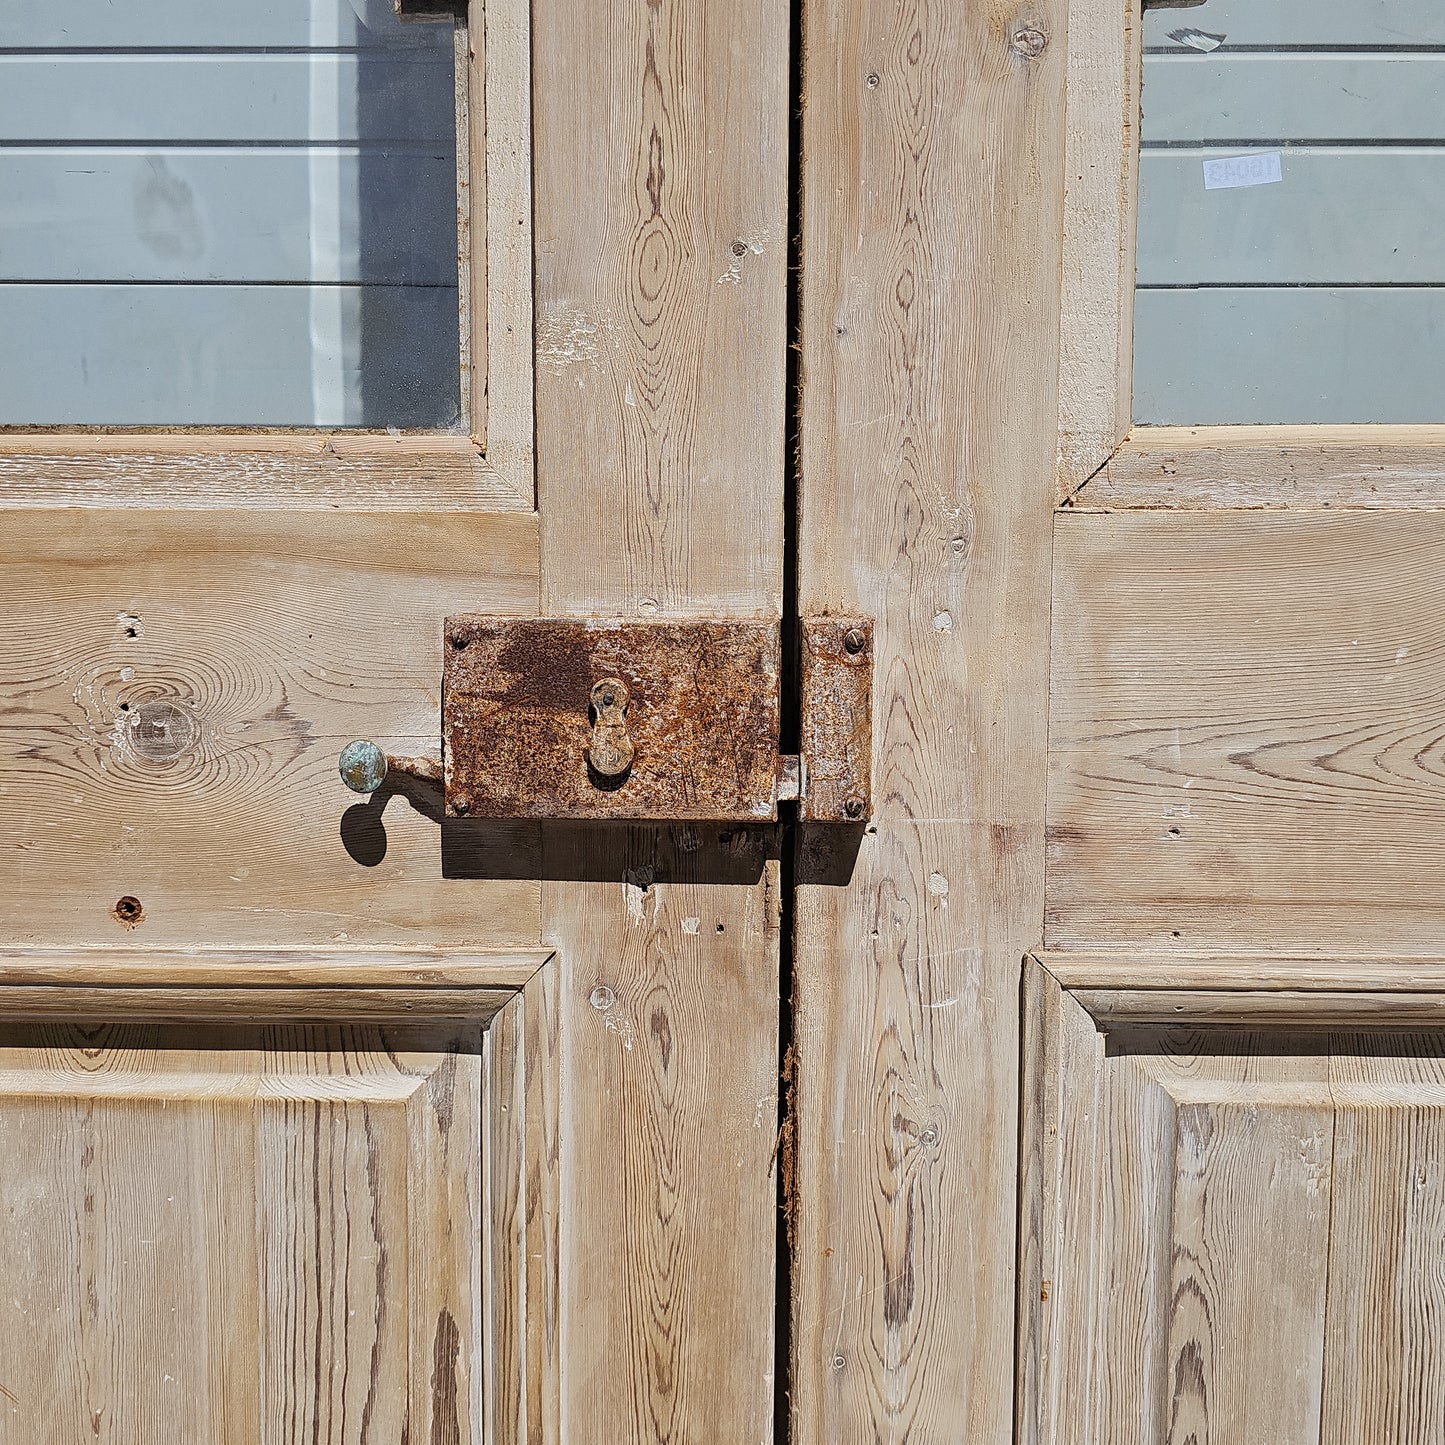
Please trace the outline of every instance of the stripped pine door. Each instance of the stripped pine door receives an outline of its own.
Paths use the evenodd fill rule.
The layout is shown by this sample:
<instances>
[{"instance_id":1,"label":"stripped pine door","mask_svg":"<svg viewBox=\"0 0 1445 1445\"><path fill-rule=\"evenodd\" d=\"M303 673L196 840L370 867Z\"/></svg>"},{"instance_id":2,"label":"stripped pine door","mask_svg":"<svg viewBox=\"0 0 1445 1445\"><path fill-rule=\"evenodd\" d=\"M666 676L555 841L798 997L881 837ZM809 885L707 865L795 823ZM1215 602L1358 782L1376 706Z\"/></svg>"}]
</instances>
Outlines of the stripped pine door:
<instances>
[{"instance_id":1,"label":"stripped pine door","mask_svg":"<svg viewBox=\"0 0 1445 1445\"><path fill-rule=\"evenodd\" d=\"M1045 927L1024 968L1020 1272L1020 1439L1030 1442L1430 1442L1445 1438L1445 1373L1436 1321L1445 1302L1445 920L1440 889L1445 795L1439 581L1445 556L1445 406L1423 376L1439 364L1442 267L1434 221L1442 34L1438 6L1209 1L1188 11L1074 1L1069 26L1068 108L1061 350L1060 500L1052 544Z\"/></svg>"},{"instance_id":2,"label":"stripped pine door","mask_svg":"<svg viewBox=\"0 0 1445 1445\"><path fill-rule=\"evenodd\" d=\"M403 776L360 800L338 778L337 752L356 737L403 756L436 754L446 615L780 618L782 587L788 14L783 0L598 5L589 0L496 0L442 6L374 0L78 2L66 13L0 18L0 590L7 619L0 660L0 1442L397 1442L764 1441L774 1422L780 917L777 844L770 828L590 828L446 818L437 787Z\"/></svg>"}]
</instances>

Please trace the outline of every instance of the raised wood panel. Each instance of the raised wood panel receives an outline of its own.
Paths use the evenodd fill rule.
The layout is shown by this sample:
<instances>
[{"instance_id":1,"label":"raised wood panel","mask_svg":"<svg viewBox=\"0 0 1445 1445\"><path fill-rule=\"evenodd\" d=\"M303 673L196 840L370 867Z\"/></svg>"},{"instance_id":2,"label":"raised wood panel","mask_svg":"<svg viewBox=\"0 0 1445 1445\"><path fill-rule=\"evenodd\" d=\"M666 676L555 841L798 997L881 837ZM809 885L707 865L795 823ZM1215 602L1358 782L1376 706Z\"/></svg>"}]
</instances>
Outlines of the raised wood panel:
<instances>
[{"instance_id":1,"label":"raised wood panel","mask_svg":"<svg viewBox=\"0 0 1445 1445\"><path fill-rule=\"evenodd\" d=\"M406 754L438 750L443 618L452 611L531 612L536 602L536 522L524 516L277 513L76 509L8 513L0 592L10 623L0 644L0 778L12 846L0 854L7 944L60 947L436 947L537 942L538 884L485 879L466 826L440 825L440 802L396 796L364 802L346 790L335 772L339 748L359 735ZM124 897L138 899L142 917L116 916Z\"/></svg>"},{"instance_id":2,"label":"raised wood panel","mask_svg":"<svg viewBox=\"0 0 1445 1445\"><path fill-rule=\"evenodd\" d=\"M1250 995L1261 1009L1229 1030L1201 1027L1189 1012L1169 1026L1116 1025L1093 1014L1086 993L1063 990L1045 968L1029 964L1026 1192L1021 1289L1024 1442L1251 1440L1301 1442L1390 1439L1422 1444L1439 1436L1442 1395L1430 1316L1445 1260L1436 1161L1445 1139L1440 1031L1378 1034L1366 1012L1349 1013L1350 995L1336 995L1336 1031L1305 1037L1276 1027L1265 991ZM1153 958L1133 956L1137 979L1148 992Z\"/></svg>"},{"instance_id":3,"label":"raised wood panel","mask_svg":"<svg viewBox=\"0 0 1445 1445\"><path fill-rule=\"evenodd\" d=\"M877 653L873 727L876 816L861 837L830 843L805 834L799 849L794 961L793 1422L796 1441L1004 1441L1011 1427L1018 959L1037 937L1042 906L1042 790L1049 523L1056 452L1059 288L1064 213L1066 56L1105 7L880 4L829 0L804 6L800 610L873 615ZM1100 267L1120 262L1106 229L1093 237Z\"/></svg>"},{"instance_id":4,"label":"raised wood panel","mask_svg":"<svg viewBox=\"0 0 1445 1445\"><path fill-rule=\"evenodd\" d=\"M1439 887L1445 847L1438 825L1445 797L1438 722L1445 665L1438 582L1445 545L1445 517L1437 513L1140 513L1060 513L1057 519L1051 708L1047 938L1057 948L1145 945L1161 951L1437 955L1445 915Z\"/></svg>"},{"instance_id":5,"label":"raised wood panel","mask_svg":"<svg viewBox=\"0 0 1445 1445\"><path fill-rule=\"evenodd\" d=\"M475 1439L481 1422L477 1335L483 1240L480 1210L481 1043L477 1026L379 1029L318 1025L229 1030L70 1021L0 1028L0 1266L6 1279L5 1397L0 1439L256 1440Z\"/></svg>"},{"instance_id":6,"label":"raised wood panel","mask_svg":"<svg viewBox=\"0 0 1445 1445\"><path fill-rule=\"evenodd\" d=\"M1353 1089L1352 1106L1340 1111L1335 1136L1333 1171L1337 1200L1332 1227L1335 1242L1330 1269L1322 1445L1382 1439L1417 1445L1445 1438L1445 1366L1438 1324L1445 1301L1445 1274L1441 1258L1445 1229L1445 1170L1442 1165L1445 1119L1440 1034L1425 1040L1419 1058L1400 1060L1395 1045L1338 1058L1331 1069L1335 1087ZM1423 1101L1413 1105L1401 1096L1404 1072Z\"/></svg>"}]
</instances>

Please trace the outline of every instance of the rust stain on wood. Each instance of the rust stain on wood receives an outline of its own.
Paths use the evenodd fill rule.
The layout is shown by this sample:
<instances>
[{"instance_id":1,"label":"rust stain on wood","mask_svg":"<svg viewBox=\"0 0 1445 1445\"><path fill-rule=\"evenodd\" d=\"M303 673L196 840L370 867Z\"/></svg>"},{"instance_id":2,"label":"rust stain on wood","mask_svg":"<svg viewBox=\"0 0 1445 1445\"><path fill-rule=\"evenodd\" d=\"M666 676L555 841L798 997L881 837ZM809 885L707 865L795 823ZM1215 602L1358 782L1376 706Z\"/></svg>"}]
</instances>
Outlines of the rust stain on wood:
<instances>
[{"instance_id":1,"label":"rust stain on wood","mask_svg":"<svg viewBox=\"0 0 1445 1445\"><path fill-rule=\"evenodd\" d=\"M491 817L754 820L775 818L779 727L779 640L775 622L746 620L639 623L586 620L510 619L477 616L448 618L443 691L443 736L447 815ZM626 686L626 730L635 754L625 773L606 778L588 766L594 731L593 688L604 679L618 679Z\"/></svg>"}]
</instances>

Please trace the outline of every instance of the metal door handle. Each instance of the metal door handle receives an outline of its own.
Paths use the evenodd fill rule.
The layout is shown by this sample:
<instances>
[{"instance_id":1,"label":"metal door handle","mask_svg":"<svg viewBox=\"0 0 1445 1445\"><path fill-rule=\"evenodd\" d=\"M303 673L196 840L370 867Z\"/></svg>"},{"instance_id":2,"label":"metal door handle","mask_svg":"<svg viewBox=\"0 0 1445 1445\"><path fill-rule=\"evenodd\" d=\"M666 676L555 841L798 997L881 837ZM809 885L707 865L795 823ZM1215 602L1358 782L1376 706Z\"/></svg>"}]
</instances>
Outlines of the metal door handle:
<instances>
[{"instance_id":1,"label":"metal door handle","mask_svg":"<svg viewBox=\"0 0 1445 1445\"><path fill-rule=\"evenodd\" d=\"M371 740L354 740L345 746L338 757L338 770L345 785L354 792L368 794L377 792L390 774L405 776L418 781L441 784L443 780L443 769L439 759L388 754Z\"/></svg>"}]
</instances>

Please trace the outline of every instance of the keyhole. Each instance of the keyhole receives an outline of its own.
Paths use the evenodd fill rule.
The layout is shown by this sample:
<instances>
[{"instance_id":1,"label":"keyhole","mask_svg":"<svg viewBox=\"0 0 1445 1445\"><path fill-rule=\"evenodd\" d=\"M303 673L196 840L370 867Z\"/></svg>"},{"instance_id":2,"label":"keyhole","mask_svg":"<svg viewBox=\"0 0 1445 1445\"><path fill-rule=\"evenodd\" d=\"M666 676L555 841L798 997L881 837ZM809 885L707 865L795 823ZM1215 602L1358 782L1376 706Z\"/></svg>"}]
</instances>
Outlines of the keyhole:
<instances>
[{"instance_id":1,"label":"keyhole","mask_svg":"<svg viewBox=\"0 0 1445 1445\"><path fill-rule=\"evenodd\" d=\"M633 762L634 748L627 729L626 712L629 695L625 684L614 677L597 682L591 690L590 701L595 716L591 745L588 751L588 761L596 782L602 786L624 777Z\"/></svg>"}]
</instances>

